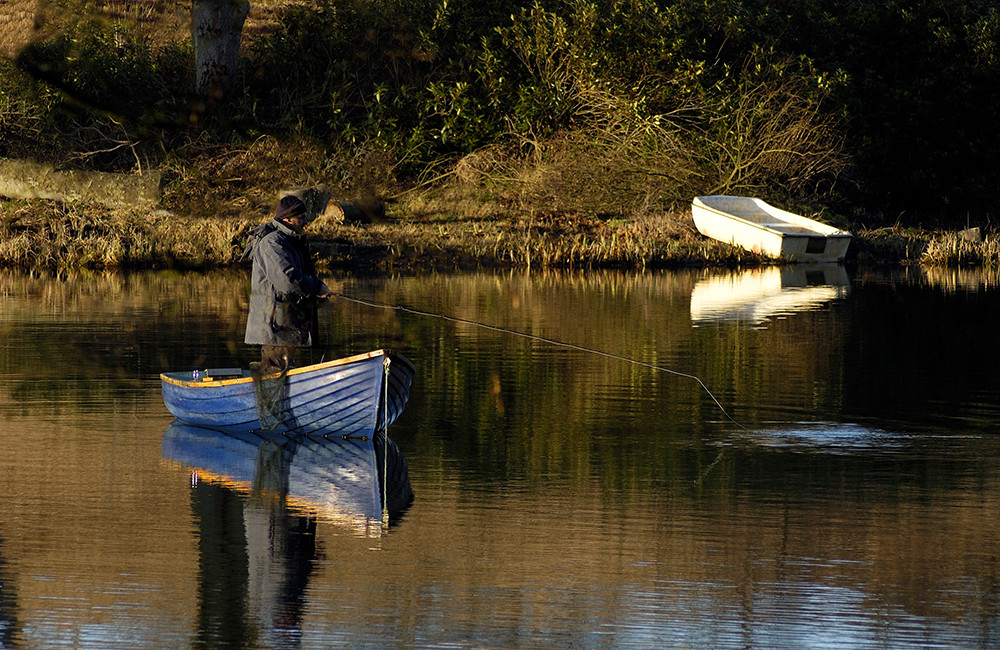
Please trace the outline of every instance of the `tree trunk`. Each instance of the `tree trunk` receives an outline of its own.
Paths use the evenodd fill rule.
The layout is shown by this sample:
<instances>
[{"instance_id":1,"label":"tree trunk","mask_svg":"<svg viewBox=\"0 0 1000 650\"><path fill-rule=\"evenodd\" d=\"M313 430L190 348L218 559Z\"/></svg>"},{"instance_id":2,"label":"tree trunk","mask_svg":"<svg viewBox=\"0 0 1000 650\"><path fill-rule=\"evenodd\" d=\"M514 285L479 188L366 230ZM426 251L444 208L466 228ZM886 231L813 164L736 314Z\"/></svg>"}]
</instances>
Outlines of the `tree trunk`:
<instances>
[{"instance_id":1,"label":"tree trunk","mask_svg":"<svg viewBox=\"0 0 1000 650\"><path fill-rule=\"evenodd\" d=\"M250 7L249 0L192 0L191 19L192 39L195 55L196 90L208 99L218 101L229 88L235 78L239 59L239 50L243 26Z\"/></svg>"}]
</instances>

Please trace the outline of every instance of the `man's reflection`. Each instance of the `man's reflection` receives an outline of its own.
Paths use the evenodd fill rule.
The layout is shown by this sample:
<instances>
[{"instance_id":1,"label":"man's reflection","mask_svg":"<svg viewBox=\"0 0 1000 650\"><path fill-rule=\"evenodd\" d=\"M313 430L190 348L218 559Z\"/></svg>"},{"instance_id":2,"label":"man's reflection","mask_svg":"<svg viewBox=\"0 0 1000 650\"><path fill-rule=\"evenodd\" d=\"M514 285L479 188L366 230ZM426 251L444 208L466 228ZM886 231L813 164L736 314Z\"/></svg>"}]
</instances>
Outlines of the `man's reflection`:
<instances>
[{"instance_id":1,"label":"man's reflection","mask_svg":"<svg viewBox=\"0 0 1000 650\"><path fill-rule=\"evenodd\" d=\"M318 518L347 525L359 535L383 534L388 517L397 521L413 499L406 462L393 441L380 432L373 437L275 436L261 438L249 433L229 434L175 422L168 427L163 440L163 456L193 468L192 507L199 527L199 644L208 646L295 645L299 641L304 598L317 555L316 531ZM290 498L305 504L308 512L287 506Z\"/></svg>"},{"instance_id":2,"label":"man's reflection","mask_svg":"<svg viewBox=\"0 0 1000 650\"><path fill-rule=\"evenodd\" d=\"M286 506L287 488L287 460L284 450L274 443L265 442L259 448L257 469L249 498L242 497L234 488L207 482L198 482L192 490L193 508L199 523L200 546L199 641L204 646L289 646L299 638L304 595L316 554L315 519L288 510Z\"/></svg>"}]
</instances>

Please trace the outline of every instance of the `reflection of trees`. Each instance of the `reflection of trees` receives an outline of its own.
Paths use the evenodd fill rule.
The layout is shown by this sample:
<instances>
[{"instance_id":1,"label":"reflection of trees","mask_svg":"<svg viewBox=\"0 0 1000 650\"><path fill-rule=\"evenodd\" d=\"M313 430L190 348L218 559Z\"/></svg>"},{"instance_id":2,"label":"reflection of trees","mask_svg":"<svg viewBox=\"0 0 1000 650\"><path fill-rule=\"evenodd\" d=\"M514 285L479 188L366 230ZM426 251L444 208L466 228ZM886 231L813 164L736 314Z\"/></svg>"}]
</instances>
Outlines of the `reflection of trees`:
<instances>
[{"instance_id":1,"label":"reflection of trees","mask_svg":"<svg viewBox=\"0 0 1000 650\"><path fill-rule=\"evenodd\" d=\"M443 458L459 459L471 478L499 485L510 479L570 478L584 480L597 476L607 487L690 486L718 458L705 480L708 486L732 485L742 471L731 451L720 457L717 439L739 434L695 382L619 361L472 326L393 311L338 304L330 340L373 340L366 327L379 332L380 343L399 346L418 363L414 395L393 435L407 447L438 450ZM900 364L881 365L872 355L909 354L890 339L913 327L910 311L898 311L885 322L869 322L881 313L878 304L856 309L858 295L816 311L774 320L761 330L735 323L691 329L688 297L701 273L623 274L609 272L574 275L562 273L454 276L344 281L343 292L389 304L400 304L602 350L699 376L738 421L753 428L766 421L841 421L846 409L864 403L858 417L876 416L884 406L913 410L912 394L897 389L919 379L896 376ZM961 381L947 388L959 405L969 398L958 395L969 386ZM960 339L961 320L941 327ZM943 303L933 309L942 321L952 318ZM940 390L923 377L921 391ZM892 304L889 290L875 302ZM951 359L956 371L966 354ZM872 385L870 372L886 374ZM407 422L420 422L417 432L407 428ZM913 468L900 468L904 475L913 475ZM838 471L821 458L828 471Z\"/></svg>"},{"instance_id":2,"label":"reflection of trees","mask_svg":"<svg viewBox=\"0 0 1000 650\"><path fill-rule=\"evenodd\" d=\"M843 349L844 358L863 360L850 366L844 389L844 407L849 413L912 422L920 426L934 426L992 432L998 415L995 397L1000 389L996 368L1000 365L1000 350L994 344L996 323L1000 321L1000 306L994 292L954 288L943 291L913 283L890 284L875 281L856 297L854 309L858 315L879 314L854 326L854 333Z\"/></svg>"},{"instance_id":3,"label":"reflection of trees","mask_svg":"<svg viewBox=\"0 0 1000 650\"><path fill-rule=\"evenodd\" d=\"M712 387L722 402L729 405L735 418L751 425L767 417L766 411L774 408L779 401L790 417L798 419L836 419L844 386L844 362L842 351L850 327L839 316L835 309L818 318L802 315L770 322L766 331L738 326L725 326L697 330L698 368L693 371ZM707 403L702 413L705 418L713 418Z\"/></svg>"},{"instance_id":4,"label":"reflection of trees","mask_svg":"<svg viewBox=\"0 0 1000 650\"><path fill-rule=\"evenodd\" d=\"M35 276L13 272L0 272L0 335L8 344L0 347L0 373L23 377L11 387L11 403L29 412L33 403L90 406L113 398L119 407L129 403L146 405L149 395L143 380L167 369L205 365L232 365L243 338L242 302L245 298L244 278L242 273L182 276L167 273L119 274L84 273L62 278Z\"/></svg>"},{"instance_id":5,"label":"reflection of trees","mask_svg":"<svg viewBox=\"0 0 1000 650\"><path fill-rule=\"evenodd\" d=\"M724 419L696 382L617 360L467 325L390 311L344 306L337 311L344 331L359 332L365 322L391 319L403 342L399 345L418 361L418 383L442 390L429 397L417 389L404 417L422 419L421 435L436 438L413 446L430 445L473 465L469 473L492 480L526 476L601 477L610 485L650 485L675 469L691 480L718 454L714 447L697 448L705 423ZM354 283L344 288L345 293L486 323L615 354L701 376L729 409L742 404L768 403L769 392L787 388L763 384L756 375L766 370L753 363L742 369L732 352L751 346L744 354L764 354L749 332L691 332L688 301L697 273L623 274L609 272L581 274L546 273L533 275L440 277ZM778 351L772 363L784 365L788 381L796 375L822 378L819 383L837 377L828 372L837 340L826 332L818 338L830 347L818 355L806 349L818 339L802 331L796 343ZM811 409L820 398L811 393L802 397ZM827 388L832 396L840 389L837 382ZM704 348L704 353L691 355L691 348Z\"/></svg>"},{"instance_id":6,"label":"reflection of trees","mask_svg":"<svg viewBox=\"0 0 1000 650\"><path fill-rule=\"evenodd\" d=\"M19 635L17 612L18 608L16 592L4 551L4 540L0 537L0 648L14 647L14 641Z\"/></svg>"}]
</instances>

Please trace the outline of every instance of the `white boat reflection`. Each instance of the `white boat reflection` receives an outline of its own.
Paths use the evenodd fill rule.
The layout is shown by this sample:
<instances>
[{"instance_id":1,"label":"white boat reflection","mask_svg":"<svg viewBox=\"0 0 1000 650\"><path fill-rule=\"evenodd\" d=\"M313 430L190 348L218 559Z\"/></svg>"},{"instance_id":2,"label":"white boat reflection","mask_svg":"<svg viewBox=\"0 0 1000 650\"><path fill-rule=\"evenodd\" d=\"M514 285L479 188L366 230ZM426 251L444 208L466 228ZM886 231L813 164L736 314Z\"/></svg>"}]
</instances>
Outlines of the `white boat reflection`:
<instances>
[{"instance_id":1,"label":"white boat reflection","mask_svg":"<svg viewBox=\"0 0 1000 650\"><path fill-rule=\"evenodd\" d=\"M848 296L850 292L850 281L843 265L823 264L759 268L709 277L698 282L692 292L690 306L691 319L694 325L730 321L745 322L758 325L774 318L816 309L830 301Z\"/></svg>"},{"instance_id":2,"label":"white boat reflection","mask_svg":"<svg viewBox=\"0 0 1000 650\"><path fill-rule=\"evenodd\" d=\"M322 521L349 526L356 533L369 536L380 534L389 517L401 514L413 499L405 460L392 440L379 433L372 437L304 435L284 435L280 432L256 433L223 432L190 425L175 419L164 433L161 451L163 457L191 468L193 482L207 481L219 484L248 496L251 501L262 496L279 500L289 508ZM382 473L388 474L388 480L383 482ZM388 459L383 451L388 445Z\"/></svg>"}]
</instances>

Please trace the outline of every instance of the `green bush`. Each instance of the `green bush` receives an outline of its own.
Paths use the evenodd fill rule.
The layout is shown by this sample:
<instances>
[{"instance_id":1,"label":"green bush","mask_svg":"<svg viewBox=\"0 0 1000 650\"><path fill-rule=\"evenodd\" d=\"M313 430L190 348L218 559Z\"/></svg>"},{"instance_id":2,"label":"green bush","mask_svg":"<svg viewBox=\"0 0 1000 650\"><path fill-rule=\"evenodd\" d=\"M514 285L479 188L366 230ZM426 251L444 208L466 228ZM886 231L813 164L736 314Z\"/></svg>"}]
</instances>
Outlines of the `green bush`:
<instances>
[{"instance_id":1,"label":"green bush","mask_svg":"<svg viewBox=\"0 0 1000 650\"><path fill-rule=\"evenodd\" d=\"M28 46L14 62L5 61L1 72L5 99L28 109L20 121L20 131L33 133L34 150L19 154L52 159L56 162L105 170L125 170L154 164L162 148L164 130L186 125L191 58L180 47L153 48L149 33L136 29L127 21L109 21L94 15L86 4L80 8L84 13L48 40Z\"/></svg>"}]
</instances>

